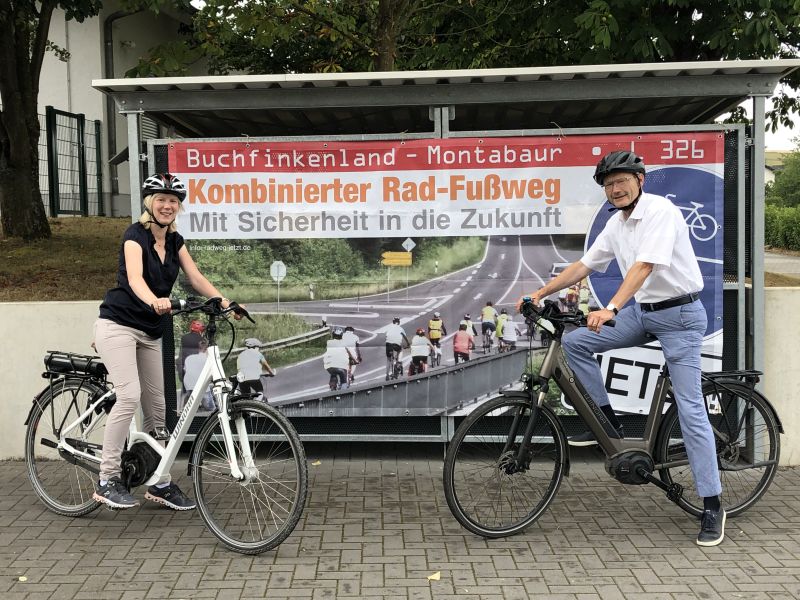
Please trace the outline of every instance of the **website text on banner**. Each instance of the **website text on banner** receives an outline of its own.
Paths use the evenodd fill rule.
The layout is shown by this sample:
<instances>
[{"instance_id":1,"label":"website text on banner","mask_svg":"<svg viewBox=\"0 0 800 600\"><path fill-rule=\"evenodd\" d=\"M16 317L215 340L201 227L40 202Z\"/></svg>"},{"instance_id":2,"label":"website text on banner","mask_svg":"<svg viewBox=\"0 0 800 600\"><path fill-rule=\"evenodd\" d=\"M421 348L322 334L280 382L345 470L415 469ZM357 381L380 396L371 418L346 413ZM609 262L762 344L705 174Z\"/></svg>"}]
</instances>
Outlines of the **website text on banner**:
<instances>
[{"instance_id":1,"label":"website text on banner","mask_svg":"<svg viewBox=\"0 0 800 600\"><path fill-rule=\"evenodd\" d=\"M717 172L723 160L721 134L713 133L550 137L484 138L357 142L174 142L169 145L170 170L187 182L188 200L179 224L184 237L199 239L334 237L466 236L484 234L585 234L598 203L598 194L590 175L600 157L611 150L632 146L645 157L649 170L680 165Z\"/></svg>"}]
</instances>

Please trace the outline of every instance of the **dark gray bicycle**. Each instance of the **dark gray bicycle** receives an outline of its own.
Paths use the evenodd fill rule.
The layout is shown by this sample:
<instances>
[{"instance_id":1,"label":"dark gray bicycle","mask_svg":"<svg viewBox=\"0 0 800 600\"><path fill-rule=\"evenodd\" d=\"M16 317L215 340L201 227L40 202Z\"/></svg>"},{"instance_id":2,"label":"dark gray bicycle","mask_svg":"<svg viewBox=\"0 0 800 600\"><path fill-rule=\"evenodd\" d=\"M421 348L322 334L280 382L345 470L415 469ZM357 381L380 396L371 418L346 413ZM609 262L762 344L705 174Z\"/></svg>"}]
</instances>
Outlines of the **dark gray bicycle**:
<instances>
[{"instance_id":1,"label":"dark gray bicycle","mask_svg":"<svg viewBox=\"0 0 800 600\"><path fill-rule=\"evenodd\" d=\"M444 468L444 490L450 510L463 527L480 536L495 538L516 534L537 520L553 500L563 478L570 472L567 438L557 415L544 403L552 379L593 433L606 456L605 470L621 483L637 485L653 483L665 491L669 499L694 516L702 515L703 503L696 493L666 365L659 374L642 438L617 438L612 426L566 364L560 342L566 327L586 325L581 311L563 313L549 300L541 308L526 300L521 309L529 327L534 324L550 332L551 337L538 372L522 375L525 389L509 391L476 407L459 425L447 450ZM703 373L703 392L715 439L723 489L721 499L728 516L734 517L754 505L771 484L778 466L782 426L772 405L755 387L762 373L750 370Z\"/></svg>"}]
</instances>

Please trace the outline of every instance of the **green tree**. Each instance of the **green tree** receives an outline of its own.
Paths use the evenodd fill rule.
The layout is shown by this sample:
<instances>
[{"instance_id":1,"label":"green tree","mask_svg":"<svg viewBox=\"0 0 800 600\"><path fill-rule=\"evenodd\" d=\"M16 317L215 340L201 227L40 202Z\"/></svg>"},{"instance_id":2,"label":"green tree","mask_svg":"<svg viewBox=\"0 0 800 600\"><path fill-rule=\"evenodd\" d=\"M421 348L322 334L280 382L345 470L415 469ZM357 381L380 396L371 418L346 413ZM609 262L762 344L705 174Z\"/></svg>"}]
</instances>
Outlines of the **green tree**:
<instances>
[{"instance_id":1,"label":"green tree","mask_svg":"<svg viewBox=\"0 0 800 600\"><path fill-rule=\"evenodd\" d=\"M67 58L63 51L48 42L47 37L53 12L57 8L64 9L66 19L81 20L96 15L101 5L98 0L3 0L0 4L0 98L2 105L0 116L0 221L4 233L9 236L33 239L50 237L50 230L43 207L39 186L38 143L40 132L37 110L40 74L45 51L49 48L61 53L62 58Z\"/></svg>"},{"instance_id":2,"label":"green tree","mask_svg":"<svg viewBox=\"0 0 800 600\"><path fill-rule=\"evenodd\" d=\"M0 225L5 236L27 239L49 238L51 234L39 189L39 156L38 143L40 135L38 116L39 81L45 52L50 50L61 60L68 61L70 54L47 39L53 14L56 9L63 10L65 20L83 21L97 15L102 6L102 0L0 0L0 130ZM131 9L147 9L157 12L161 5L175 3L183 0L123 0L123 6Z\"/></svg>"},{"instance_id":3,"label":"green tree","mask_svg":"<svg viewBox=\"0 0 800 600\"><path fill-rule=\"evenodd\" d=\"M576 0L510 0L487 2L476 0L301 0L207 0L195 16L191 37L154 49L153 54L130 72L137 75L169 75L185 72L186 64L173 58L207 56L213 72L277 73L548 66L559 65L772 58L795 58L800 48L800 4L795 0L728 0ZM773 129L780 124L789 124L799 102L790 94L800 86L800 73L785 78L779 99L769 116ZM189 49L178 52L177 44Z\"/></svg>"},{"instance_id":4,"label":"green tree","mask_svg":"<svg viewBox=\"0 0 800 600\"><path fill-rule=\"evenodd\" d=\"M791 207L796 207L800 206L800 148L784 157L782 169L776 172L774 183L768 186L766 192L766 203L776 206Z\"/></svg>"}]
</instances>

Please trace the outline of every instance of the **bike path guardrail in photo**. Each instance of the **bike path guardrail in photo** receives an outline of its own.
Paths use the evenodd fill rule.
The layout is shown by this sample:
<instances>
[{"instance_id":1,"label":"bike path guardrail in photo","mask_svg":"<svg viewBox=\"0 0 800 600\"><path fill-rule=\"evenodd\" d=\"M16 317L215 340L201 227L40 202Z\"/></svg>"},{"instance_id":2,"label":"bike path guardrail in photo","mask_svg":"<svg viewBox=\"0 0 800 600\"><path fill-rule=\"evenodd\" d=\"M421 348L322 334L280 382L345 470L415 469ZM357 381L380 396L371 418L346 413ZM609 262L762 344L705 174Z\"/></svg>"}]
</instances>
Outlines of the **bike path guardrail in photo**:
<instances>
[{"instance_id":1,"label":"bike path guardrail in photo","mask_svg":"<svg viewBox=\"0 0 800 600\"><path fill-rule=\"evenodd\" d=\"M506 353L474 358L467 362L452 366L435 368L423 374L373 385L364 384L307 398L270 402L289 417L395 416L436 416L446 414L489 395L517 381L525 368L528 351L527 347Z\"/></svg>"}]
</instances>

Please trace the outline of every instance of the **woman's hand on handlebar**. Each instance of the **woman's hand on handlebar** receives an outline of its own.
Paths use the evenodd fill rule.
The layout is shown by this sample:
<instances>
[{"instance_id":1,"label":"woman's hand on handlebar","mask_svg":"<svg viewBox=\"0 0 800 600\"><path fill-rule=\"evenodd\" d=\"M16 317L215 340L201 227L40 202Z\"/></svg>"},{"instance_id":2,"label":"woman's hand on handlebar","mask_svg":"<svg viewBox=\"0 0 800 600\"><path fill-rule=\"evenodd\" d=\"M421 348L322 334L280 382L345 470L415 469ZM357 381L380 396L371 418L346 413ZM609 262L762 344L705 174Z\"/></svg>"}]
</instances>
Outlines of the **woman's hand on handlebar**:
<instances>
[{"instance_id":1,"label":"woman's hand on handlebar","mask_svg":"<svg viewBox=\"0 0 800 600\"><path fill-rule=\"evenodd\" d=\"M151 304L151 308L159 315L169 314L173 309L172 304L172 300L169 298L156 298L156 300Z\"/></svg>"}]
</instances>

